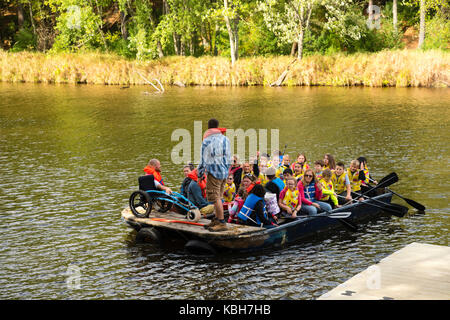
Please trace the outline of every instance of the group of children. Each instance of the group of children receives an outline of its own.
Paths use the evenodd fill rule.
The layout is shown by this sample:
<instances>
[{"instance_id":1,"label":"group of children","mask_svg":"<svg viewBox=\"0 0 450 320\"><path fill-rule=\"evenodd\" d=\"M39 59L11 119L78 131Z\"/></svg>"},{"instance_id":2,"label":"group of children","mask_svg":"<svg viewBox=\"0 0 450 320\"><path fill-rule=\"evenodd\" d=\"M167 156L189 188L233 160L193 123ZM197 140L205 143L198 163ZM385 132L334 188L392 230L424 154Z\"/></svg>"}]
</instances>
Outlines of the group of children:
<instances>
[{"instance_id":1,"label":"group of children","mask_svg":"<svg viewBox=\"0 0 450 320\"><path fill-rule=\"evenodd\" d=\"M307 163L305 154L300 153L292 164L289 155L280 156L276 154L270 159L266 154L254 160L252 166L248 161L239 167L236 156L225 186L224 201L228 206L229 214L228 222L241 223L252 225L276 225L280 217L289 218L294 218L300 215L315 215L323 211L327 212L359 197L361 190L371 182L376 183L376 181L371 180L367 166L367 161L363 156L350 162L350 166L346 169L345 164L341 162L337 163L331 154L326 154L323 160L314 161L313 168ZM252 203L246 204L247 197L258 184L265 188L265 193L260 201L265 204L265 210L261 212L254 208ZM251 215L245 215L249 210Z\"/></svg>"},{"instance_id":2,"label":"group of children","mask_svg":"<svg viewBox=\"0 0 450 320\"><path fill-rule=\"evenodd\" d=\"M271 227L276 226L280 218L295 218L300 215L316 215L320 212L327 212L333 209L360 197L361 190L371 182L377 183L370 178L366 159L363 157L353 160L348 168L341 162L336 162L332 154L325 154L324 159L315 161L311 168L304 153L300 153L292 164L289 155L276 152L271 156L258 153L256 158L251 161L240 164L237 156L234 157L225 186L223 196L224 206L229 212L228 222L257 226ZM193 167L185 166L185 178L180 191L197 205L202 213L206 215L213 212L213 207L205 201L198 201L204 190L204 181L197 177L196 171Z\"/></svg>"}]
</instances>

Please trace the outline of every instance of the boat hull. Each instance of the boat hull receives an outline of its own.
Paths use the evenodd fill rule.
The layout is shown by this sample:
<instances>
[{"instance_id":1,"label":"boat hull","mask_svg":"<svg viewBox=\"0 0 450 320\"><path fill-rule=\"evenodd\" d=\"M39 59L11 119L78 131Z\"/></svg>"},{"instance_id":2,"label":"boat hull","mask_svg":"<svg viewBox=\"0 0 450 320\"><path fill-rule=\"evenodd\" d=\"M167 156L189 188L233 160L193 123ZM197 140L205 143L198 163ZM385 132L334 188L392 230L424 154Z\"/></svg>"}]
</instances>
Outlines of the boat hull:
<instances>
[{"instance_id":1,"label":"boat hull","mask_svg":"<svg viewBox=\"0 0 450 320\"><path fill-rule=\"evenodd\" d=\"M162 233L169 232L171 236L177 235L186 241L193 240L200 240L219 250L247 251L251 251L269 247L279 247L289 243L296 242L313 237L317 237L345 227L338 219L326 217L326 212L316 217L302 217L274 228L267 229L263 228L250 227L248 231L243 229L236 233L207 232L203 227L193 228L186 228L181 231L178 225L176 231L174 224L154 224L148 225L134 221L130 224L137 230L141 227L151 227L155 228ZM357 224L363 223L377 218L383 214L382 205L381 203L390 204L392 197L392 193L385 193L374 198L360 202L333 210L332 212L352 212L351 216L345 219Z\"/></svg>"}]
</instances>

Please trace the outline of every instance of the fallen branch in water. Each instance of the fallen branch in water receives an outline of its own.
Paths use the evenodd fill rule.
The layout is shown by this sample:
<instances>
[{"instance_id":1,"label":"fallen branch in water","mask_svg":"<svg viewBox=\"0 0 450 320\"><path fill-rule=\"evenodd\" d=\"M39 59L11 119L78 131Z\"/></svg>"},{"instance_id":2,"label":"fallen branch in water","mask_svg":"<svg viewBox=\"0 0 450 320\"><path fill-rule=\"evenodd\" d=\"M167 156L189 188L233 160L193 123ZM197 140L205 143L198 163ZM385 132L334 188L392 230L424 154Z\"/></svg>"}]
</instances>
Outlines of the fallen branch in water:
<instances>
[{"instance_id":1,"label":"fallen branch in water","mask_svg":"<svg viewBox=\"0 0 450 320\"><path fill-rule=\"evenodd\" d=\"M298 59L297 58L290 62L286 69L279 77L276 82L271 83L270 86L270 87L275 86L281 86L285 79L288 73L290 68Z\"/></svg>"},{"instance_id":2,"label":"fallen branch in water","mask_svg":"<svg viewBox=\"0 0 450 320\"><path fill-rule=\"evenodd\" d=\"M159 80L155 78L154 80L157 81L161 88L162 92L166 91L164 89L164 88Z\"/></svg>"},{"instance_id":3,"label":"fallen branch in water","mask_svg":"<svg viewBox=\"0 0 450 320\"><path fill-rule=\"evenodd\" d=\"M160 85L162 89L162 90L157 87L150 81L146 78L137 70L136 71L145 81L151 85L156 89L158 93L163 93L164 91L164 89L161 84L159 80L155 79Z\"/></svg>"}]
</instances>

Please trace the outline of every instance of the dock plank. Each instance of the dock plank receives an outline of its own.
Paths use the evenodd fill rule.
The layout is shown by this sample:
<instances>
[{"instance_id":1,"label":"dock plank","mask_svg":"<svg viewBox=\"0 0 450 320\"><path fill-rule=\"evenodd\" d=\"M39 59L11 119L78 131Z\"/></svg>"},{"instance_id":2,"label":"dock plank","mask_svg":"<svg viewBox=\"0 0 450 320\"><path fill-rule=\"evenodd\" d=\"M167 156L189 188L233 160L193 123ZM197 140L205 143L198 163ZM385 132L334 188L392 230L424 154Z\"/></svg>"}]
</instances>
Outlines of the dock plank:
<instances>
[{"instance_id":1,"label":"dock plank","mask_svg":"<svg viewBox=\"0 0 450 320\"><path fill-rule=\"evenodd\" d=\"M362 300L385 299L414 300L446 300L450 299L450 247L418 243L412 243L393 253L376 264L371 266L317 299L321 300Z\"/></svg>"}]
</instances>

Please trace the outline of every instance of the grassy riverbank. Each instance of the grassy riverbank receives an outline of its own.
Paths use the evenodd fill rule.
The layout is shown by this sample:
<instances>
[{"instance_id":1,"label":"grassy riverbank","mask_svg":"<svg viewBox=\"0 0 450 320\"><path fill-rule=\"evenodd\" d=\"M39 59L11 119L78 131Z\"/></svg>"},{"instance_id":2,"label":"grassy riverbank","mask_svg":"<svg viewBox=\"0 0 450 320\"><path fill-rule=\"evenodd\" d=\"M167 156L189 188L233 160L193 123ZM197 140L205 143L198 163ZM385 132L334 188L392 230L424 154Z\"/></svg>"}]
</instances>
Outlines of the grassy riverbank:
<instances>
[{"instance_id":1,"label":"grassy riverbank","mask_svg":"<svg viewBox=\"0 0 450 320\"><path fill-rule=\"evenodd\" d=\"M268 85L276 81L292 60L289 56L241 58L233 68L228 58L218 57L168 57L163 59L146 61L128 60L115 55L92 53L64 54L49 54L26 52L13 53L0 51L0 81L11 82L78 83L118 85L146 84L140 73L150 80L159 79L165 86L180 82L187 85L230 86ZM333 55L318 55L308 56L292 65L283 85L292 86L311 86L316 85L339 86L351 86L360 85L376 87L385 86L412 87L450 87L450 53L438 50L421 51L417 50L397 50L374 53L361 53L350 55L339 54Z\"/></svg>"}]
</instances>

